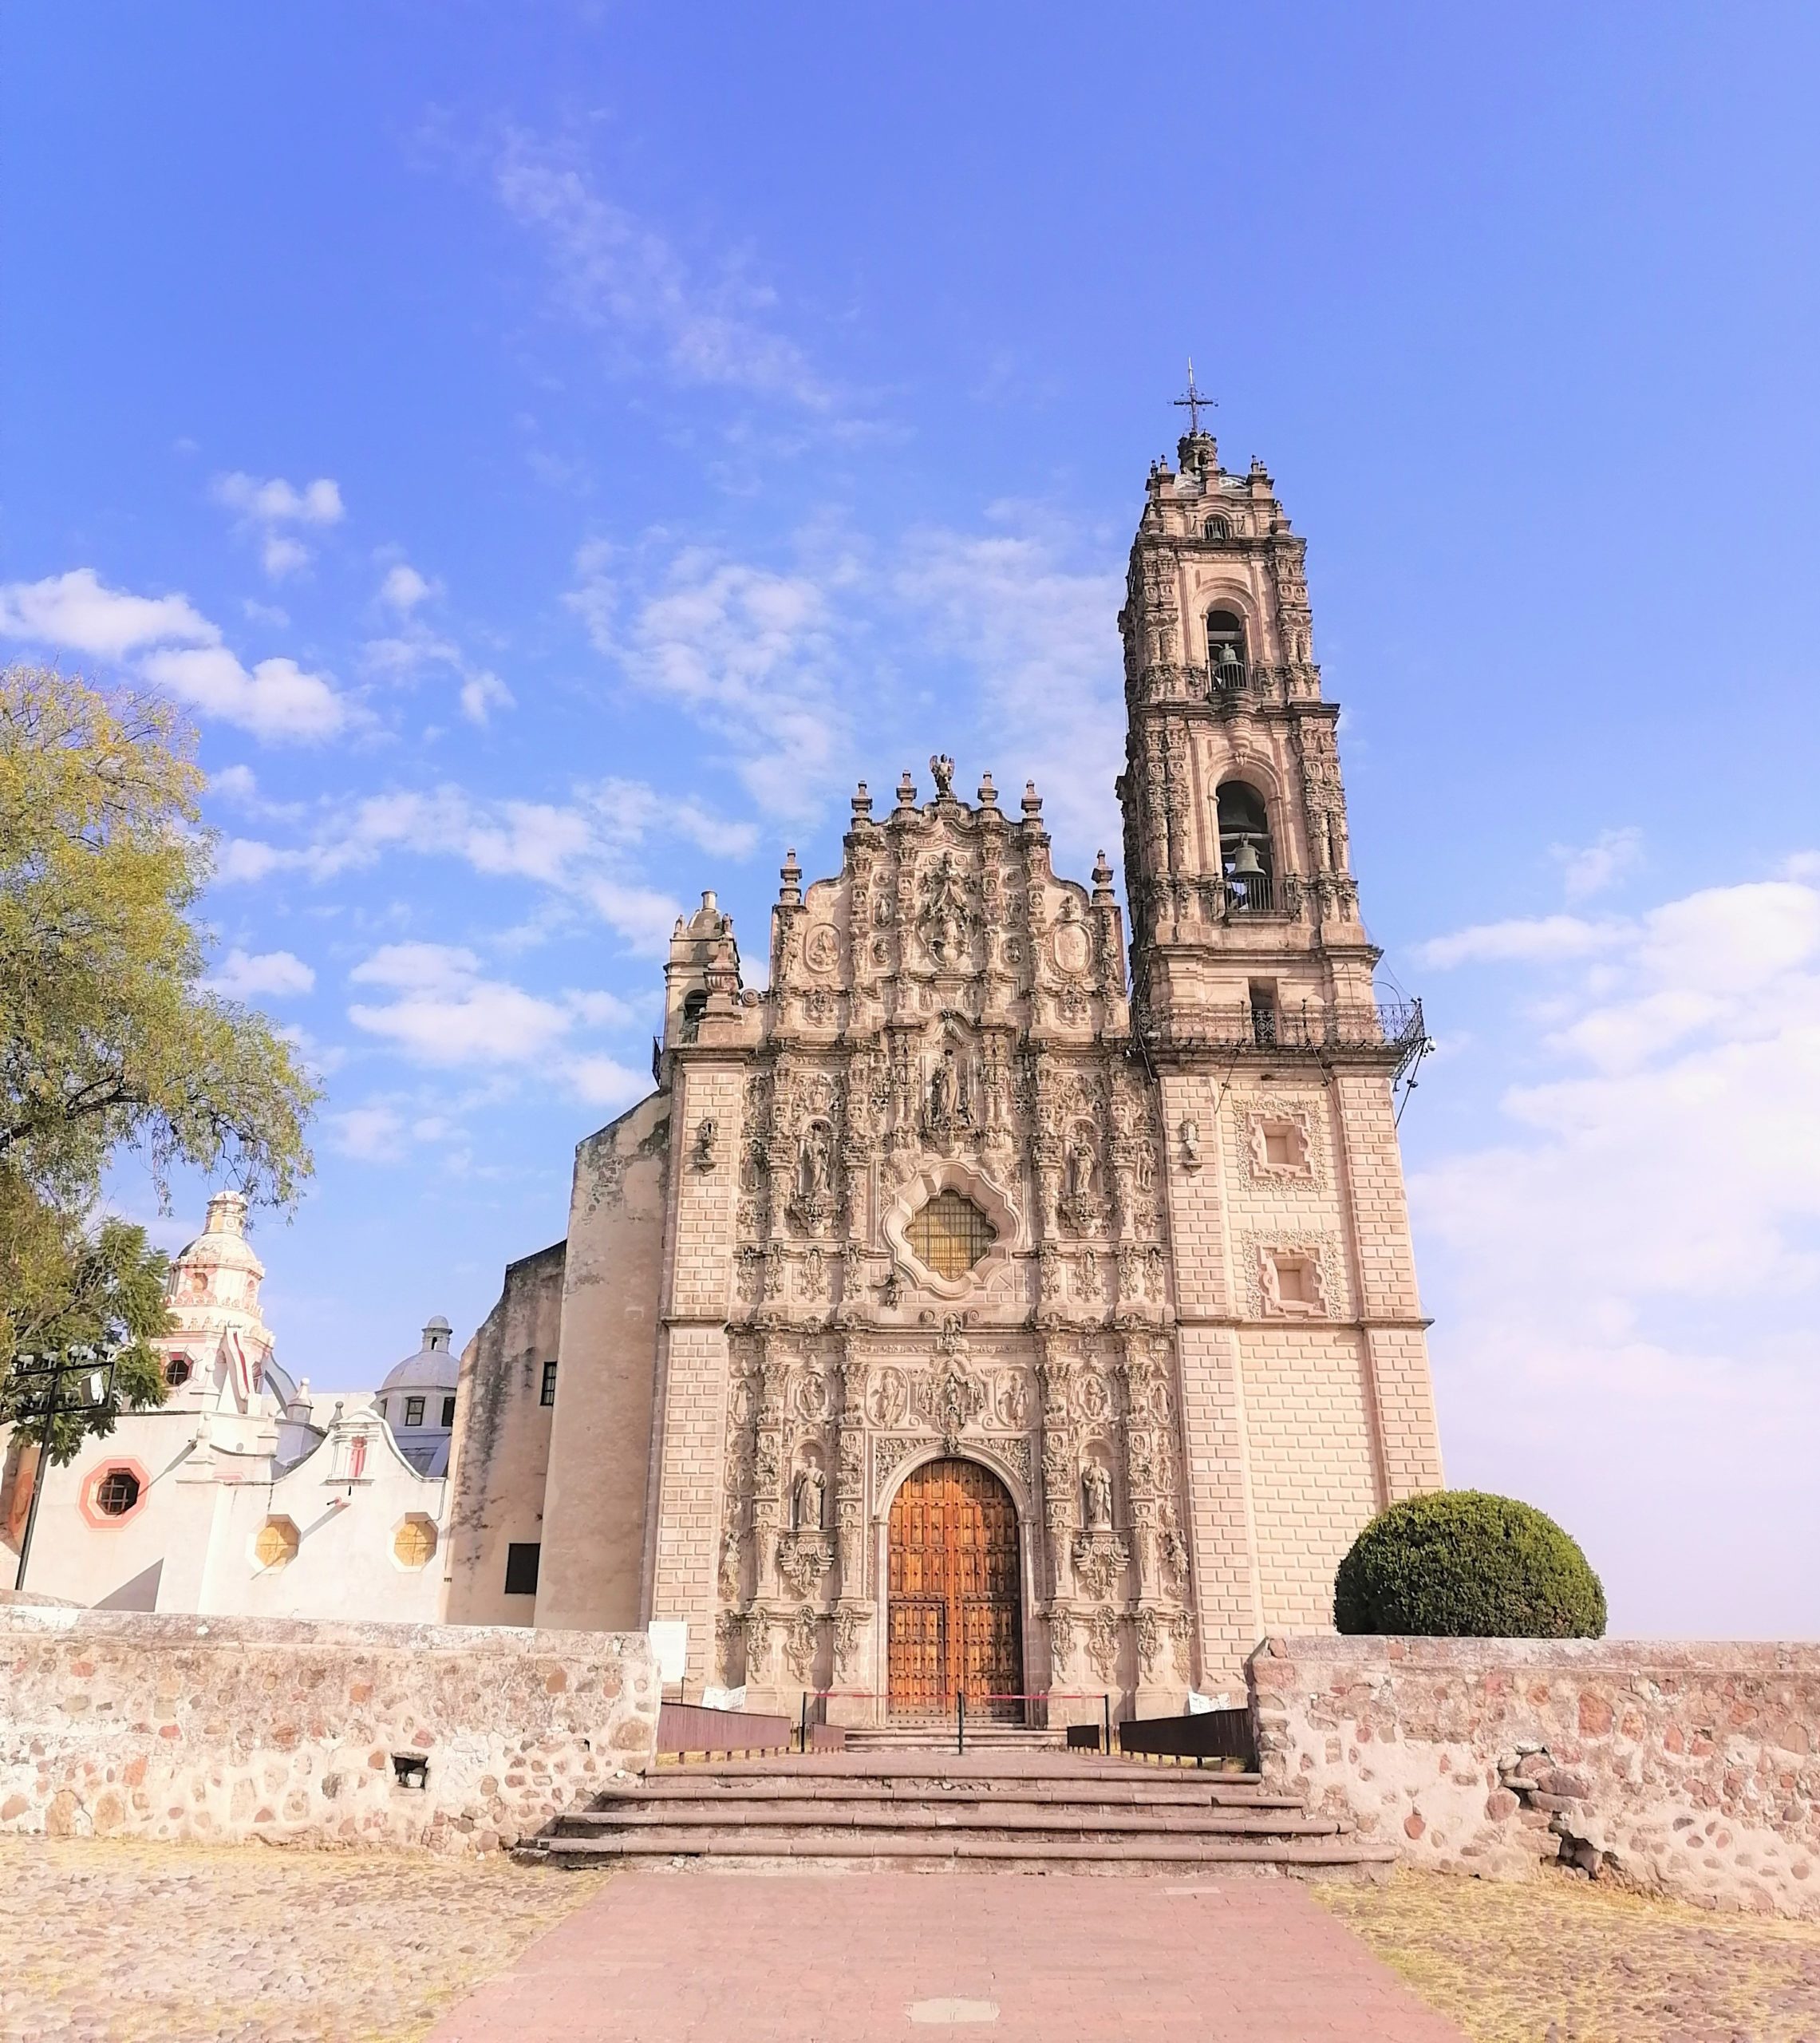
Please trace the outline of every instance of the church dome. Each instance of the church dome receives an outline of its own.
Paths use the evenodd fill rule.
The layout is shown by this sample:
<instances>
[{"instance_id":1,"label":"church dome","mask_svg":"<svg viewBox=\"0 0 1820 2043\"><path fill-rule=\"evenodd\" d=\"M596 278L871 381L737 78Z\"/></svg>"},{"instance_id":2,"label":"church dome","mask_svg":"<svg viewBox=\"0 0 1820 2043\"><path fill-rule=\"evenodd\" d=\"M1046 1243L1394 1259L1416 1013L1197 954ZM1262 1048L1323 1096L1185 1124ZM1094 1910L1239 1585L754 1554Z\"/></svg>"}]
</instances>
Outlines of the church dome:
<instances>
[{"instance_id":1,"label":"church dome","mask_svg":"<svg viewBox=\"0 0 1820 2043\"><path fill-rule=\"evenodd\" d=\"M432 1319L424 1329L421 1347L389 1371L379 1389L381 1398L395 1393L436 1390L452 1393L456 1387L460 1366L459 1357L451 1350L451 1323L440 1314Z\"/></svg>"},{"instance_id":2,"label":"church dome","mask_svg":"<svg viewBox=\"0 0 1820 2043\"><path fill-rule=\"evenodd\" d=\"M421 1348L393 1368L382 1383L376 1399L379 1416L387 1422L401 1456L422 1475L436 1478L447 1473L460 1362L452 1349L450 1322L439 1314L424 1327Z\"/></svg>"}]
</instances>

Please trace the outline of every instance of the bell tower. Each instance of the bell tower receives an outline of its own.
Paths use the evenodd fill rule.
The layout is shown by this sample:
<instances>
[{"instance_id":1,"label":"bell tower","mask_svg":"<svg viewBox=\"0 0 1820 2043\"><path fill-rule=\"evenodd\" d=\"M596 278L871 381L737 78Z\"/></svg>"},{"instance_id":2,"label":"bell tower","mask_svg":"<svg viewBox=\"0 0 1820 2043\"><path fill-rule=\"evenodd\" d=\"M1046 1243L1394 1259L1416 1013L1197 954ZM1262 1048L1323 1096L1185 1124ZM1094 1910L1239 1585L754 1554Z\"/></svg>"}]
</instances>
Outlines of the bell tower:
<instances>
[{"instance_id":1,"label":"bell tower","mask_svg":"<svg viewBox=\"0 0 1820 2043\"><path fill-rule=\"evenodd\" d=\"M1379 1002L1372 979L1379 955L1361 923L1336 743L1336 705L1325 698L1313 654L1304 553L1261 462L1229 473L1190 387L1190 429L1148 474L1120 615L1129 733L1121 799L1130 912L1133 1045L1157 1087L1165 1140L1201 1666L1210 1683L1230 1678L1265 1630L1330 1623L1332 1571L1365 1519L1389 1502L1443 1481L1393 1103L1396 1082L1427 1044L1419 1002Z\"/></svg>"},{"instance_id":2,"label":"bell tower","mask_svg":"<svg viewBox=\"0 0 1820 2043\"><path fill-rule=\"evenodd\" d=\"M1335 737L1338 707L1322 697L1304 572L1305 540L1293 534L1261 462L1242 476L1222 469L1213 435L1197 428L1180 438L1177 467L1153 464L1130 560L1122 627L1128 721L1127 768L1119 787L1124 820L1135 996L1140 1028L1163 1041L1305 1039L1372 1033L1373 950L1360 923Z\"/></svg>"}]
</instances>

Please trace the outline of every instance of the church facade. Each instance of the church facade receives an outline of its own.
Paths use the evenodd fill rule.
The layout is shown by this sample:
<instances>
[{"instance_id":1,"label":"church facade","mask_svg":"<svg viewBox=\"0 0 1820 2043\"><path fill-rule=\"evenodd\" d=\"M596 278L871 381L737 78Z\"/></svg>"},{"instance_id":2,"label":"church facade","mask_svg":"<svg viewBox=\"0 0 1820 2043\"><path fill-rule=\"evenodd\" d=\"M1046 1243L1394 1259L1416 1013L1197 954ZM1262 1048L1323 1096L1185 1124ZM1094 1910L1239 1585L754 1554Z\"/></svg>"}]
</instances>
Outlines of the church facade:
<instances>
[{"instance_id":1,"label":"church facade","mask_svg":"<svg viewBox=\"0 0 1820 2043\"><path fill-rule=\"evenodd\" d=\"M1149 476L1121 616L1129 737L1120 780L1130 940L1103 855L1085 886L1054 873L1038 793L959 795L948 759L882 800L858 790L839 875L806 886L792 853L783 867L764 991L745 987L732 926L710 895L672 940L657 1091L578 1149L567 1239L508 1270L505 1295L464 1356L452 1483L448 1617L568 1627L686 1625L686 1686L744 1687L751 1705L790 1708L813 1692L836 1722L952 1713L1096 1721L1103 1704L1152 1714L1238 1684L1244 1657L1267 1630L1326 1626L1336 1563L1374 1511L1443 1480L1393 1111L1394 1082L1423 1041L1419 1008L1380 1005L1350 859L1334 724L1313 659L1302 555L1265 471L1224 472L1212 436L1194 430Z\"/></svg>"}]
</instances>

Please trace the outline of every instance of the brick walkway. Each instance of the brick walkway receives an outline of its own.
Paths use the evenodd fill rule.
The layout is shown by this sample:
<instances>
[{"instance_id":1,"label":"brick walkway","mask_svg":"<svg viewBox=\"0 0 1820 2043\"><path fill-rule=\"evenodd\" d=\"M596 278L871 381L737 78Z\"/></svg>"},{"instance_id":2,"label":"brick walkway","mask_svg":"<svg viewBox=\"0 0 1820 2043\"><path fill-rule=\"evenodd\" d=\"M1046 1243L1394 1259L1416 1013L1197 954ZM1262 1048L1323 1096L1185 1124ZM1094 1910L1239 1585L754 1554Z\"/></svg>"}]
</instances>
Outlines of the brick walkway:
<instances>
[{"instance_id":1,"label":"brick walkway","mask_svg":"<svg viewBox=\"0 0 1820 2043\"><path fill-rule=\"evenodd\" d=\"M736 2038L745 2043L871 2043L961 2029L997 2043L1463 2043L1462 2032L1415 2000L1354 1936L1292 1881L949 1874L767 1875L639 1869L610 1879L593 1899L527 1949L513 1970L477 1991L433 2029L430 2043L490 2043L536 2035L642 2043Z\"/></svg>"}]
</instances>

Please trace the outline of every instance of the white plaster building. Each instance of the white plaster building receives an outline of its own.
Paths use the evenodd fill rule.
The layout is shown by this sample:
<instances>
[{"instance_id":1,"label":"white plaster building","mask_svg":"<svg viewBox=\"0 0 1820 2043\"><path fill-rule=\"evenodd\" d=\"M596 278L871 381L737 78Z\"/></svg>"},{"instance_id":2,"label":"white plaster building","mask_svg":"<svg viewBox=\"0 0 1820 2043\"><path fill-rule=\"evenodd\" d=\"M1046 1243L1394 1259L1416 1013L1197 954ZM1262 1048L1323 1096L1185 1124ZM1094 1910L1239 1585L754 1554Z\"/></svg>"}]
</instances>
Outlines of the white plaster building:
<instances>
[{"instance_id":1,"label":"white plaster building","mask_svg":"<svg viewBox=\"0 0 1820 2043\"><path fill-rule=\"evenodd\" d=\"M121 1415L109 1436L88 1439L70 1464L46 1469L23 1587L30 1593L96 1607L234 1614L433 1622L439 1617L453 1375L447 1321L432 1321L421 1349L387 1377L389 1413L370 1395L314 1396L277 1362L259 1298L265 1269L245 1235L246 1201L227 1191L210 1199L204 1231L173 1261L167 1290L172 1330L157 1342L169 1390L162 1408ZM0 1490L0 1537L10 1555L3 1579L13 1585L34 1479L35 1449L8 1441Z\"/></svg>"}]
</instances>

